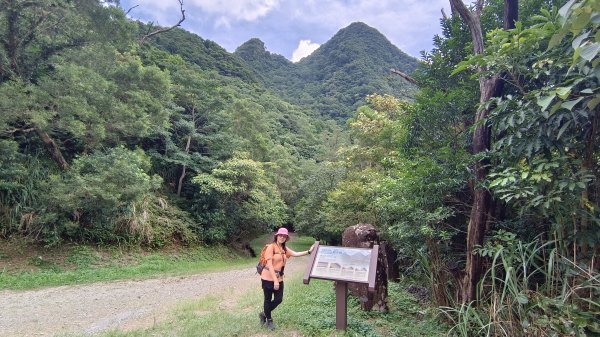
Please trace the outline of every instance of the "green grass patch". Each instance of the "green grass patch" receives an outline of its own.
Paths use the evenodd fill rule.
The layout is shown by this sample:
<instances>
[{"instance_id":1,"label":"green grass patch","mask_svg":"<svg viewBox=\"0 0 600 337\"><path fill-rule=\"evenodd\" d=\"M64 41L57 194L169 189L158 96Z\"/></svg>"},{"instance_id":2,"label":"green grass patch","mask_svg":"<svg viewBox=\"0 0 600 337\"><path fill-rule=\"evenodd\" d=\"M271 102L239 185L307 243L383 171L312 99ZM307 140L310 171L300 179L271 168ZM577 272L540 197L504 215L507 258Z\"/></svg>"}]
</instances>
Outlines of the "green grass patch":
<instances>
[{"instance_id":1,"label":"green grass patch","mask_svg":"<svg viewBox=\"0 0 600 337\"><path fill-rule=\"evenodd\" d=\"M425 336L445 336L447 329L437 321L437 310L424 307L410 294L404 291L399 284L390 283L389 292L389 303L390 309L389 313L371 312L366 312L361 309L358 299L351 296L348 299L347 330L345 334L338 334L335 329L336 320L335 313L335 291L333 281L312 280L308 286L303 284L300 276L294 278L290 285L286 285L286 298L277 315L286 327L299 330L303 336L329 336L378 337Z\"/></svg>"},{"instance_id":2,"label":"green grass patch","mask_svg":"<svg viewBox=\"0 0 600 337\"><path fill-rule=\"evenodd\" d=\"M42 287L87 283L127 279L142 279L162 275L187 275L196 273L216 271L251 265L254 260L239 254L227 247L221 246L201 246L150 252L141 250L125 251L112 248L105 250L98 250L91 247L81 246L75 246L60 263L48 260L42 256L31 257L26 260L31 269L27 269L16 272L12 272L5 270L0 270L0 289L28 289Z\"/></svg>"}]
</instances>

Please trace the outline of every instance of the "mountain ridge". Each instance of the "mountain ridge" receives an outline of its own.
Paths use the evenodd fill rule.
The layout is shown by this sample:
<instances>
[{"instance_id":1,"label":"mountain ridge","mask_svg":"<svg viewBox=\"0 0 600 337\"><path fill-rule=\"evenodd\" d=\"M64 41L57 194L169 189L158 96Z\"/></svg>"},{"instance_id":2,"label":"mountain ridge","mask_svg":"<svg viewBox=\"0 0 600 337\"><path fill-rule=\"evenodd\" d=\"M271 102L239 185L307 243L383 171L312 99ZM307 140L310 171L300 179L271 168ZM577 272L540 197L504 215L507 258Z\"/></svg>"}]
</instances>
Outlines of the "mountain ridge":
<instances>
[{"instance_id":1,"label":"mountain ridge","mask_svg":"<svg viewBox=\"0 0 600 337\"><path fill-rule=\"evenodd\" d=\"M295 64L280 55L268 52L263 42L256 38L248 40L235 50L234 54L244 61L265 86L276 92L292 103L309 106L316 110L323 116L328 116L340 120L344 120L351 116L355 109L364 103L364 99L367 95L375 93L393 95L397 97L411 99L416 88L405 80L390 73L390 69L394 68L410 74L417 68L418 60L405 53L395 46L382 34L374 28L362 22L355 22L342 29L313 52Z\"/></svg>"}]
</instances>

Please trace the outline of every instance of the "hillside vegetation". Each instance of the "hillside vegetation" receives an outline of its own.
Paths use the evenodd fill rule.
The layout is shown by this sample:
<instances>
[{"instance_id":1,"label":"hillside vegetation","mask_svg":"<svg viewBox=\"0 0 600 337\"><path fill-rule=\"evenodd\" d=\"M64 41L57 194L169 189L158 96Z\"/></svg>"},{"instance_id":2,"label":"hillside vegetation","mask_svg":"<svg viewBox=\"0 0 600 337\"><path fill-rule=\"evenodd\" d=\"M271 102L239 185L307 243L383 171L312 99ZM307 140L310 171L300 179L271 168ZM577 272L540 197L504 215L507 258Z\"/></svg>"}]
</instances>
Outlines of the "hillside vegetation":
<instances>
[{"instance_id":1,"label":"hillside vegetation","mask_svg":"<svg viewBox=\"0 0 600 337\"><path fill-rule=\"evenodd\" d=\"M263 42L258 39L251 39L236 49L235 54L244 60L258 75L264 84L291 102L310 107L322 116L334 118L342 122L351 117L356 108L364 104L365 96L373 94L386 94L405 99L413 99L416 91L414 86L400 77L391 73L392 68L408 74L414 72L417 66L417 60L401 51L377 30L361 22L356 22L342 29L310 55L294 64L282 56L268 52Z\"/></svg>"}]
</instances>

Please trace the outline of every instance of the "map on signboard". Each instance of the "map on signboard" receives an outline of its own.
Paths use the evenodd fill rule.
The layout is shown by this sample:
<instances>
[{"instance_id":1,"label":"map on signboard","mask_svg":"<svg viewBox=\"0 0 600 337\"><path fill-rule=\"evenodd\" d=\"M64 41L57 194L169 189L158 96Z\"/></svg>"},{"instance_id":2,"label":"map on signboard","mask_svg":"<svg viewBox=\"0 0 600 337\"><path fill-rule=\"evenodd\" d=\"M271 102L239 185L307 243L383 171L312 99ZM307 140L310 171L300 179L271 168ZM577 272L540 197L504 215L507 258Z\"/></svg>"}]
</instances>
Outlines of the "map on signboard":
<instances>
[{"instance_id":1,"label":"map on signboard","mask_svg":"<svg viewBox=\"0 0 600 337\"><path fill-rule=\"evenodd\" d=\"M349 281L363 283L368 283L368 279L371 256L372 249L325 246L319 246L315 260L310 275L312 277L318 278Z\"/></svg>"}]
</instances>

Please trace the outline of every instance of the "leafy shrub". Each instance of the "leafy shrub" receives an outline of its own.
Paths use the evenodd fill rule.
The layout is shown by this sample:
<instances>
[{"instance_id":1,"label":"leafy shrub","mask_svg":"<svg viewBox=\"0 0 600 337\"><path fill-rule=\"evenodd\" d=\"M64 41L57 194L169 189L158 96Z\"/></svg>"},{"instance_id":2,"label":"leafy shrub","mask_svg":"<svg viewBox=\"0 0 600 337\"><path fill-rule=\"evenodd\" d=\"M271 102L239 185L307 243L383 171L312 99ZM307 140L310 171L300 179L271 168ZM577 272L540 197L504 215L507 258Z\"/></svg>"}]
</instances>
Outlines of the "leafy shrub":
<instances>
[{"instance_id":1,"label":"leafy shrub","mask_svg":"<svg viewBox=\"0 0 600 337\"><path fill-rule=\"evenodd\" d=\"M286 219L286 207L274 183L270 180L265 171L262 163L244 157L244 155L240 155L218 165L210 174L206 173L200 174L193 178L193 182L200 187L199 204L206 208L201 211L207 232L216 240L221 241L228 239L235 241L244 240L280 226Z\"/></svg>"},{"instance_id":2,"label":"leafy shrub","mask_svg":"<svg viewBox=\"0 0 600 337\"><path fill-rule=\"evenodd\" d=\"M45 179L48 174L48 170L37 156L29 156L21 154L18 149L18 143L10 140L0 140L0 177L0 219L5 220L0 222L0 235L7 236L18 231L19 223L22 219L27 219L28 215L32 206L38 203L40 192L38 188L40 181Z\"/></svg>"},{"instance_id":3,"label":"leafy shrub","mask_svg":"<svg viewBox=\"0 0 600 337\"><path fill-rule=\"evenodd\" d=\"M600 297L600 275L590 267L570 260L559 252L560 242L554 241L543 244L538 240L527 243L518 240L514 234L501 230L475 252L491 259L491 264L480 284L478 306L468 303L455 308L442 308L454 324L450 332L460 336L592 336L600 332L597 316L600 306L594 299Z\"/></svg>"},{"instance_id":4,"label":"leafy shrub","mask_svg":"<svg viewBox=\"0 0 600 337\"><path fill-rule=\"evenodd\" d=\"M27 232L41 238L48 244L55 244L66 238L78 241L111 242L130 239L133 233L121 230L117 223L124 218L131 216L135 210L133 205L142 200L154 190L160 186L161 180L158 176L152 176L147 173L151 163L141 150L131 151L120 146L105 153L99 152L76 158L70 170L63 175L51 175L46 183L44 196L35 217L23 225Z\"/></svg>"},{"instance_id":5,"label":"leafy shrub","mask_svg":"<svg viewBox=\"0 0 600 337\"><path fill-rule=\"evenodd\" d=\"M179 208L165 199L154 195L149 195L141 201L134 203L130 214L123 216L119 222L119 227L129 233L133 238L141 243L154 248L164 247L174 242L179 242L187 244L196 242L204 236L199 224L192 219L189 213Z\"/></svg>"}]
</instances>

